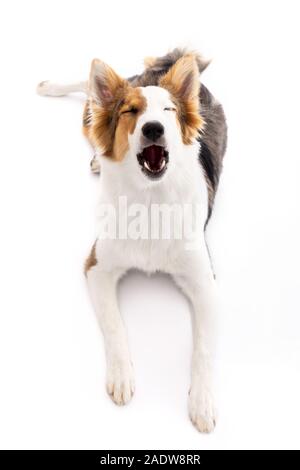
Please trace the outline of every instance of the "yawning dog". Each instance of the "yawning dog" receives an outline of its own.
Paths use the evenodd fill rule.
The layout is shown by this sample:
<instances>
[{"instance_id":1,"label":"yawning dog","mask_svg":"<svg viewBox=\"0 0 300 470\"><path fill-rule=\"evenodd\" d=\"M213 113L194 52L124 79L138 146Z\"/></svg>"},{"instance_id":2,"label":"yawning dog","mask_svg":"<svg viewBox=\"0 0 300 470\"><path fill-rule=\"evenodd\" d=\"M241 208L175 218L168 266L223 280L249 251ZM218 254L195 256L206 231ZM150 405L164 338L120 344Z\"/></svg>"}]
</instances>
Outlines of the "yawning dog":
<instances>
[{"instance_id":1,"label":"yawning dog","mask_svg":"<svg viewBox=\"0 0 300 470\"><path fill-rule=\"evenodd\" d=\"M218 310L215 282L205 238L205 229L211 213L225 152L227 129L222 107L200 81L199 76L209 63L197 54L177 49L163 57L147 60L145 72L125 80L105 63L97 59L92 62L89 80L69 85L61 85L43 81L37 88L41 95L60 96L76 91L84 91L87 95L82 128L95 150L96 157L91 164L95 172L101 168L99 202L99 235L85 264L85 270L90 295L103 333L107 360L107 392L118 405L128 403L134 392L134 376L125 329L118 307L116 291L119 279L132 267L150 273L158 271L169 273L190 301L193 312L193 332L194 342L191 373L191 383L188 402L190 418L199 431L210 432L215 427L216 415L213 395L212 374L215 337L215 322ZM164 216L166 208L175 207L175 217L160 228L154 209L159 208L159 214ZM185 230L179 230L186 223L193 232L192 240ZM137 205L140 210L140 218L128 223L128 218L138 215ZM120 209L120 200L126 203ZM105 215L105 231L103 227L104 211ZM187 218L187 208L192 210Z\"/></svg>"}]
</instances>

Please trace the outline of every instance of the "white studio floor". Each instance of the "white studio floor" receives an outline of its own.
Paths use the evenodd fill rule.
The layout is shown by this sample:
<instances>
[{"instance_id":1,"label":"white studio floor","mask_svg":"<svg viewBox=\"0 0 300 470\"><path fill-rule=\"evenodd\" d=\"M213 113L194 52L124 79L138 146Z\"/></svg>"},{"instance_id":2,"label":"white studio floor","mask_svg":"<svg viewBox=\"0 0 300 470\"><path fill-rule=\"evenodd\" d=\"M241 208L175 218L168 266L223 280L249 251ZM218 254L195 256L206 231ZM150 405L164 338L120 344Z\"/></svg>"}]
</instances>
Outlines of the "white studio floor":
<instances>
[{"instance_id":1,"label":"white studio floor","mask_svg":"<svg viewBox=\"0 0 300 470\"><path fill-rule=\"evenodd\" d=\"M161 449L299 448L300 390L299 240L300 236L299 67L298 50L299 38L297 2L225 2L185 1L186 12L179 13L172 2L159 3L159 10L149 11L145 25L138 20L146 16L133 1L102 6L91 0L69 5L54 0L48 10L35 2L13 1L0 9L0 37L3 45L0 100L1 137L0 202L1 206L0 387L0 448ZM189 422L187 411L191 341L190 317L187 302L168 277L161 274L149 278L138 272L131 272L120 285L120 304L128 329L136 376L136 393L130 405L119 409L106 396L104 385L105 366L102 339L87 294L82 267L94 239L94 218L98 178L90 174L89 165L92 152L80 131L84 97L42 98L35 94L35 84L44 79L86 79L91 59L98 56L110 63L119 73L128 76L140 71L143 55L164 54L170 47L188 43L215 59L203 76L203 81L224 105L229 124L229 145L214 214L208 229L208 239L223 302L220 332L218 391L219 421L212 435L200 435ZM112 36L109 21L116 8L119 13L113 24L121 36ZM156 37L151 36L151 24L155 24ZM131 23L123 18L132 10Z\"/></svg>"}]
</instances>

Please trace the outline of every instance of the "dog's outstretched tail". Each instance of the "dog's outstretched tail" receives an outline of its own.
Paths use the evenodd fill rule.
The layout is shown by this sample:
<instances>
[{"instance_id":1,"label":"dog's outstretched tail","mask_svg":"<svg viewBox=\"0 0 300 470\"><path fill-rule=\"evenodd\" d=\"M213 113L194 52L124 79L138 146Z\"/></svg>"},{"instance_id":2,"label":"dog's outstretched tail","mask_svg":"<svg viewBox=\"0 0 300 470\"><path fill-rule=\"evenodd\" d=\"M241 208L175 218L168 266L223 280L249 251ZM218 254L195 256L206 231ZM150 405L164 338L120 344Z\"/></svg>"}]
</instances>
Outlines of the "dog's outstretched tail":
<instances>
[{"instance_id":1,"label":"dog's outstretched tail","mask_svg":"<svg viewBox=\"0 0 300 470\"><path fill-rule=\"evenodd\" d=\"M87 94L88 81L83 81L72 83L67 84L51 82L52 81L44 81L39 83L37 87L37 93L42 96L48 96L59 97L64 96L70 93L77 92L82 92Z\"/></svg>"},{"instance_id":2,"label":"dog's outstretched tail","mask_svg":"<svg viewBox=\"0 0 300 470\"><path fill-rule=\"evenodd\" d=\"M162 57L149 57L145 59L145 71L140 75L136 75L128 79L133 86L140 86L157 85L159 78L163 75L182 57L188 54L194 55L198 66L199 72L202 73L210 63L210 61L203 58L202 56L195 52L184 49L177 48ZM80 92L88 94L88 81L82 81L66 84L49 81L43 81L37 85L37 94L44 96L48 96L59 97L64 96L70 93Z\"/></svg>"}]
</instances>

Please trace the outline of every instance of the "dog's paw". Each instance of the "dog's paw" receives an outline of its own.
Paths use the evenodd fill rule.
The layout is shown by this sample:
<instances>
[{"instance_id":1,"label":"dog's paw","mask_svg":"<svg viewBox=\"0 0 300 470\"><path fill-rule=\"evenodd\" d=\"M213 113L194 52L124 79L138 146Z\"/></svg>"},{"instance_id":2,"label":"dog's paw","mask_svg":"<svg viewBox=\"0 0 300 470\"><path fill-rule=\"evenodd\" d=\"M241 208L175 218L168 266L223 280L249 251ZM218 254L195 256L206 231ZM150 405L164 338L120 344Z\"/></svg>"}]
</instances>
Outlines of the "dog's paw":
<instances>
[{"instance_id":1,"label":"dog's paw","mask_svg":"<svg viewBox=\"0 0 300 470\"><path fill-rule=\"evenodd\" d=\"M209 433L213 431L215 427L216 423L216 413L214 405L214 400L211 392L204 387L198 386L192 386L189 395L189 400L188 405L190 418L197 430L203 433Z\"/></svg>"},{"instance_id":2,"label":"dog's paw","mask_svg":"<svg viewBox=\"0 0 300 470\"><path fill-rule=\"evenodd\" d=\"M91 159L90 165L92 173L97 174L101 173L100 172L100 163L96 155L95 154L92 160Z\"/></svg>"},{"instance_id":3,"label":"dog's paw","mask_svg":"<svg viewBox=\"0 0 300 470\"><path fill-rule=\"evenodd\" d=\"M112 400L118 405L124 405L130 401L134 393L135 387L133 369L132 365L130 361L114 360L109 364L107 374L106 389Z\"/></svg>"}]
</instances>

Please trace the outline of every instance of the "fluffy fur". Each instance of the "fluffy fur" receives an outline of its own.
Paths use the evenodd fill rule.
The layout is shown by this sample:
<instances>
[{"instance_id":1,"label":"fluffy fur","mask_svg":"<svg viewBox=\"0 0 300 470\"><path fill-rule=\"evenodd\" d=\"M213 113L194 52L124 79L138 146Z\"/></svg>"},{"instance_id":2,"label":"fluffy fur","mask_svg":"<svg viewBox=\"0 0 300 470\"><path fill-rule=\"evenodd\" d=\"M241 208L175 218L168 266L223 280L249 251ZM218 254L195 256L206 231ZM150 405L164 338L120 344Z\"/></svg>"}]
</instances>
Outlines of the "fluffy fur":
<instances>
[{"instance_id":1,"label":"fluffy fur","mask_svg":"<svg viewBox=\"0 0 300 470\"><path fill-rule=\"evenodd\" d=\"M40 94L60 95L73 91L86 91L88 96L84 114L84 132L96 150L101 167L99 205L108 204L115 209L120 225L125 218L125 212L119 208L120 197L126 196L129 207L138 203L149 209L154 205L188 204L194 208L200 208L200 224L196 227L194 250L186 250L186 238L178 239L171 234L169 239L97 238L85 266L90 295L103 333L107 360L107 390L112 399L119 405L127 403L134 393L134 374L124 325L118 307L116 291L119 279L132 267L151 273L161 271L168 272L190 301L193 313L193 331L194 341L191 374L191 383L188 404L190 418L199 431L208 432L213 430L216 420L212 379L215 341L215 323L218 313L218 305L215 282L204 236L205 227L211 212L218 184L226 142L226 125L222 107L199 81L199 74L209 64L196 54L177 49L163 57L147 59L147 67L142 75L124 80L108 66L99 60L93 61L88 83L67 87L44 82L37 88ZM152 148L162 150L154 162Z\"/></svg>"},{"instance_id":2,"label":"fluffy fur","mask_svg":"<svg viewBox=\"0 0 300 470\"><path fill-rule=\"evenodd\" d=\"M222 106L202 82L199 93L199 105L203 122L202 131L198 136L198 140L201 144L199 154L199 159L205 175L207 182L209 194L209 203L208 220L211 214L220 176L222 169L222 161L226 150L227 140L227 127L224 112ZM166 55L158 58L148 58L145 60L146 70L140 75L136 75L129 78L128 81L133 87L141 87L153 85L156 86L159 82L175 63L180 59L192 53L182 49L176 49ZM206 68L210 62L197 53L193 53L200 75ZM99 174L100 166L97 153L91 163L92 171Z\"/></svg>"}]
</instances>

